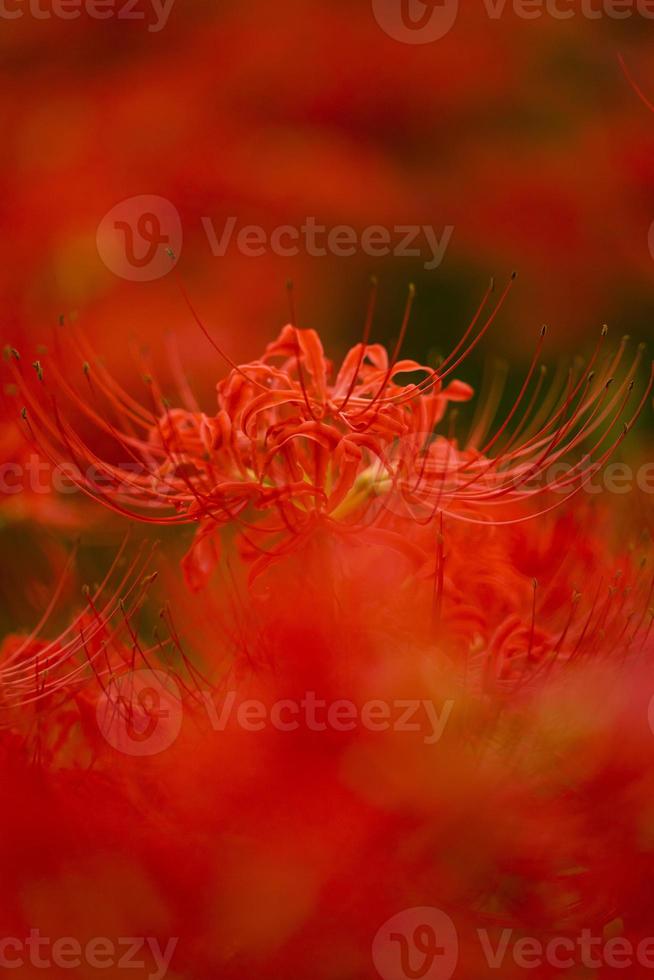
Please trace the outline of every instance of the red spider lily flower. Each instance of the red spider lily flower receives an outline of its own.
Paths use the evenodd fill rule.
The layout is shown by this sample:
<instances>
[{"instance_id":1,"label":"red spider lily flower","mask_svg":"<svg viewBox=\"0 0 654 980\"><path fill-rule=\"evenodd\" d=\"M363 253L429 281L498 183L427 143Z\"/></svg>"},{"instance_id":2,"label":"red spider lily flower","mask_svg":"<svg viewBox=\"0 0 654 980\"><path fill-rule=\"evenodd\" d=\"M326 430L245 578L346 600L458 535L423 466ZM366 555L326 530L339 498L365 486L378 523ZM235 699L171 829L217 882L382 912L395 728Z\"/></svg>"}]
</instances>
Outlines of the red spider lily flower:
<instances>
[{"instance_id":1,"label":"red spider lily flower","mask_svg":"<svg viewBox=\"0 0 654 980\"><path fill-rule=\"evenodd\" d=\"M619 509L571 493L586 480L587 463L552 478L564 506L535 509L522 471L589 430L592 446L608 431L600 456L615 442L609 423L625 410L636 365L629 365L607 389L619 355L595 355L598 391L585 369L555 385L545 412L537 388L522 397L533 405L509 437L510 417L489 450L490 407L479 414L471 447L442 434L425 448L420 439L424 422L445 422L447 366L412 385L398 385L391 359L358 348L333 382L316 335L287 327L259 361L233 369L218 389L229 439L204 438L217 419L165 406L129 445L151 463L152 486L172 480L193 507L211 488L206 452L258 487L263 469L278 481L286 516L312 522L305 533L277 522L287 547L258 558L262 578L245 599L250 562L224 563L220 588L190 595L176 588L177 570L169 571L175 620L165 616L175 658L140 637L134 620L151 580L148 552L113 570L66 632L49 644L41 639L42 623L28 637L4 641L0 674L2 717L0 771L14 803L0 815L0 836L12 841L4 893L11 899L12 934L21 935L35 921L60 924L55 896L67 895L65 931L85 935L84 908L66 881L82 882L83 902L117 910L124 933L177 937L176 974L190 978L291 977L314 980L317 961L327 976L374 977L375 936L388 920L410 908L436 906L454 921L462 948L459 974L466 980L489 976L476 930L511 930L539 938L602 931L620 918L621 934L638 943L652 920L650 833L653 791L647 700L654 687L651 540L637 538L632 513L623 525ZM331 514L321 513L333 491L331 443L325 442L326 465L313 450L318 425L339 426L340 439L377 437L381 453L365 461L382 493L360 495L361 471ZM46 415L47 369L34 370L41 401L24 385L35 436L49 450L75 448L71 461L82 460L81 440L62 416L59 391ZM133 678L142 664L149 676L162 672L179 687L184 718L168 699L164 719ZM292 482L280 451L271 460L268 440L288 433L302 479ZM324 713L287 731L288 710L310 698ZM246 730L241 720L252 698L267 720L262 729ZM110 401L120 394L99 367L89 375ZM47 798L48 855L33 800ZM133 428L118 429L112 418L107 432L123 448ZM236 526L245 527L245 505L228 499ZM406 728L406 705L421 705L418 726ZM382 726L363 711L381 704L389 716ZM310 481L319 494L298 498L293 485ZM130 487L106 503L121 507L134 499ZM138 754L144 737L158 752L144 761ZM332 708L356 709L355 727ZM138 409L120 393L125 418ZM510 959L501 975L521 976ZM197 706L214 710L197 725ZM534 451L512 459L518 443ZM116 480L133 477L116 463ZM182 652L191 643L195 667Z\"/></svg>"},{"instance_id":2,"label":"red spider lily flower","mask_svg":"<svg viewBox=\"0 0 654 980\"><path fill-rule=\"evenodd\" d=\"M92 590L84 588L85 606L55 638L45 639L43 635L56 608L75 559L74 551L38 623L28 635L10 634L0 643L0 739L10 739L33 764L51 766L71 763L80 748L82 760L94 757L104 746L96 720L96 703L99 695L104 695L107 711L113 713L106 725L116 724L113 714L120 718L126 711L133 712L138 697L131 695L123 679L153 670L165 656L171 639L143 646L133 623L156 576L147 572L153 556L142 549L128 563L124 562L125 542L103 581ZM79 726L83 734L82 742L74 732Z\"/></svg>"},{"instance_id":3,"label":"red spider lily flower","mask_svg":"<svg viewBox=\"0 0 654 980\"><path fill-rule=\"evenodd\" d=\"M291 977L314 980L317 961L325 975L374 978L375 937L386 921L408 909L436 906L454 922L462 949L458 975L468 980L492 975L475 930L488 930L494 948L505 929L542 940L610 929L636 943L646 936L654 909L651 893L652 736L646 717L652 686L651 544L641 541L629 552L614 509L578 506L526 523L500 527L445 521L442 536L443 585L369 526L360 529L359 542L326 529L265 570L263 591L240 597L248 566L198 595L172 593L173 608L202 665L217 719L235 704L222 729L186 716L176 741L148 760L97 744L108 732L93 705L110 686L104 648L114 675L141 663L174 671L130 626L115 637L110 621L125 621L114 597L124 595L126 611L137 607L149 576L148 555L135 558L93 604L104 622L88 645L96 668L86 668L87 685L58 686L59 710L43 710L36 749L0 763L13 803L0 814L3 839L11 841L3 890L14 936L37 923L50 936L99 934L102 922L120 922L123 934L179 938L171 971L183 978ZM289 731L270 722L277 705L298 705L311 692L320 713ZM351 724L330 710L344 701L356 707L375 704L374 723ZM264 727L246 731L238 718L253 698L264 710ZM434 528L417 522L409 535L420 553ZM423 710L401 724L407 703L429 704L435 713L431 722ZM81 653L55 663L62 678L84 660ZM82 619L90 636L98 617L90 604ZM501 976L522 975L509 953ZM40 688L26 679L16 690L21 699ZM73 723L81 699L87 723ZM379 704L389 709L380 726Z\"/></svg>"},{"instance_id":4,"label":"red spider lily flower","mask_svg":"<svg viewBox=\"0 0 654 980\"><path fill-rule=\"evenodd\" d=\"M624 915L623 935L640 938L651 856L639 830L652 804L651 739L645 702L652 692L652 574L650 541L624 553L610 541L618 531L614 510L577 505L572 511L502 528L451 523L444 528L442 586L368 526L356 542L332 533L316 536L265 572L263 592L227 599L234 586L226 575L218 590L187 598L183 622L208 662L216 657L216 639L202 627L222 617L233 638L234 669L230 682L239 704L253 698L267 707L299 704L309 690L324 708L318 727L266 728L249 738L230 725L218 745L204 744L197 749L198 774L219 756L228 760L229 797L238 799L240 828L249 841L245 852L227 848L227 877L215 885L218 937L237 936L236 945L207 954L203 975L213 967L234 978L256 967L264 975L312 976L312 965L348 963L345 975L373 977L369 952L376 932L390 916L420 905L445 909L466 942L459 973L470 980L488 975L474 929L514 929L539 938L599 928ZM422 698L436 706L440 718L449 702L453 712L440 740L426 746L424 720L410 734L387 725L373 731L360 724L326 725L327 706L345 703L405 706ZM270 885L268 874L305 899L276 911L262 900ZM320 923L337 921L349 894L354 896L348 924L328 930L329 944ZM262 935L252 924L242 888L263 918ZM420 552L429 530L418 524L408 533ZM264 862L260 876L248 867L254 853ZM282 877L276 859L285 853L289 878ZM609 815L626 807L626 827ZM300 835L305 857L291 844ZM291 916L291 937L281 924Z\"/></svg>"},{"instance_id":5,"label":"red spider lily flower","mask_svg":"<svg viewBox=\"0 0 654 980\"><path fill-rule=\"evenodd\" d=\"M21 413L31 440L55 465L72 464L79 489L117 512L158 524L198 523L200 527L185 563L187 580L194 589L204 586L219 557L217 530L228 523L239 525L243 547L258 559L254 573L294 547L319 526L350 534L368 521L389 532L387 511L422 508L422 519L428 523L443 515L471 523L512 523L551 510L580 491L624 439L647 402L654 380L654 368L642 398L635 398L634 387L643 347L624 369L626 337L615 354L604 356L605 328L587 367L572 371L539 402L544 376L538 365L546 333L544 328L527 374L508 416L490 438L493 404L483 405L466 446L440 431L450 404L471 399L472 388L449 378L491 326L508 293L510 283L484 320L492 283L462 340L437 369L399 358L414 296L411 292L393 355L369 341L376 292L373 288L363 341L349 352L335 376L316 332L287 325L259 360L232 369L217 386L217 411L202 413L186 390L183 408L171 408L152 375L147 378L153 409L142 407L99 366L83 362L88 395L80 395L57 360L35 363L31 384L19 356L10 354L9 363L26 406ZM67 421L59 401L65 395L123 455L115 464L100 456ZM423 374L418 382L401 383L402 374ZM51 391L45 370L51 373L57 388ZM579 456L563 473L556 467ZM82 340L79 353L88 353Z\"/></svg>"}]
</instances>

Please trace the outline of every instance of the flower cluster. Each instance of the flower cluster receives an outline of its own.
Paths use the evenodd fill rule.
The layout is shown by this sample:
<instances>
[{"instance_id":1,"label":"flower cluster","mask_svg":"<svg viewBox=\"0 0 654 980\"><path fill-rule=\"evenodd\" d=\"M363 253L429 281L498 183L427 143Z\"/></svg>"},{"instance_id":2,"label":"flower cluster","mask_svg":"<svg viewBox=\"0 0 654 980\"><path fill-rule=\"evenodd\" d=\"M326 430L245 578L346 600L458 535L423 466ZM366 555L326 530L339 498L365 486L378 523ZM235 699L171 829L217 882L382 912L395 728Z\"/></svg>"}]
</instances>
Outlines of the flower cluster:
<instances>
[{"instance_id":1,"label":"flower cluster","mask_svg":"<svg viewBox=\"0 0 654 980\"><path fill-rule=\"evenodd\" d=\"M414 295L411 291L399 338L391 356L381 345L369 343L375 294L373 290L363 341L348 352L336 373L316 332L287 325L258 360L232 368L218 385L215 411L202 412L183 383L184 404L173 408L151 374L146 379L153 400L150 409L139 404L95 361L82 363L87 385L86 396L78 392L57 359L35 362L32 380L26 377L19 354L8 352L18 390L25 402L21 415L34 445L55 464L74 464L79 489L117 512L156 524L197 523L199 527L184 566L192 588L203 588L220 557L218 531L227 524L239 527L242 546L255 561L253 575L300 544L320 526L336 533L357 533L367 524L409 540L401 518L414 526L448 517L474 524L512 524L549 511L575 496L621 444L648 400L654 376L639 399L633 391L644 348L623 368L627 337L609 357L603 353L607 332L604 328L591 359L558 378L543 397L545 369L539 364L546 332L544 327L527 375L504 421L489 435L501 391L492 390L464 445L451 432L451 405L472 399L471 387L451 377L492 325L510 287L510 283L488 315L483 314L493 289L492 283L469 327L452 353L434 368L399 357ZM63 411L63 397L113 442L114 462L82 438ZM573 462L562 476L556 465L571 458Z\"/></svg>"},{"instance_id":2,"label":"flower cluster","mask_svg":"<svg viewBox=\"0 0 654 980\"><path fill-rule=\"evenodd\" d=\"M502 378L496 373L465 434L455 414L474 398L472 388L456 378L463 360L491 327L506 291L486 314L489 291L458 346L434 366L400 358L412 296L393 352L370 342L374 293L363 338L334 369L316 332L288 324L257 360L229 366L212 411L201 411L181 372L177 405L148 372L149 407L119 385L85 341L68 328L57 335L54 350L29 366L18 352L8 351L17 414L33 451L70 470L70 478L88 498L142 525L198 525L182 573L165 548L155 584L151 546L125 544L99 585L85 590L81 609L59 633L51 624L75 562L75 551L33 631L8 635L0 649L0 768L18 813L32 812L35 798L48 794L50 851L34 844L33 825L5 811L0 826L13 849L6 863L14 935L27 935L40 894L66 891L61 869L83 881L91 874L136 934L178 938L173 969L181 978L314 976L373 977L375 935L406 908L437 907L453 921L461 942L459 974L465 980L493 975L477 938L482 929L497 947L504 929L540 940L617 930L635 946L645 940L654 909L650 896L652 784L648 700L654 685L654 580L651 511L584 495L585 483L624 440L651 396L652 378L640 389L641 347L629 359L627 338L612 352L603 329L589 361L547 379L541 364L545 330L518 393L499 423ZM270 725L274 713L302 703L320 704L339 724ZM412 704L429 705L430 735L398 722ZM342 724L344 703L361 719L372 704L394 725ZM83 927L84 912L75 894L67 906L66 934ZM238 727L248 703L262 708L257 725ZM153 632L146 630L154 597L162 603ZM502 976L521 975L510 956ZM129 837L129 872L119 860ZM127 895L146 896L134 909Z\"/></svg>"}]
</instances>

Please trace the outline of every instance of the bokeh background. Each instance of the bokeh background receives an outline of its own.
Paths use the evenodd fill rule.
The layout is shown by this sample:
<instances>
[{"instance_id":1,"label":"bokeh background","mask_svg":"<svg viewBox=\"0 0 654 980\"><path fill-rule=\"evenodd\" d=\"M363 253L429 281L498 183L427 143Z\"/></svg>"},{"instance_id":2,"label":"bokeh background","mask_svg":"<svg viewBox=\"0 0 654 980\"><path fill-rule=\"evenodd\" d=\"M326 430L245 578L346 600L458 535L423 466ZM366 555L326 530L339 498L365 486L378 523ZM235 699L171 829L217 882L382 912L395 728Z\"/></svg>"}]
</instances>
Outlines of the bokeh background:
<instances>
[{"instance_id":1,"label":"bokeh background","mask_svg":"<svg viewBox=\"0 0 654 980\"><path fill-rule=\"evenodd\" d=\"M177 268L207 324L236 358L250 356L288 319L285 280L295 280L300 325L320 328L338 352L360 335L370 273L379 275L382 300L376 335L385 340L396 334L408 281L416 281L419 292L408 348L413 354L446 347L464 329L491 274L501 282L516 268L520 279L484 351L508 352L514 362L528 356L542 322L552 326L550 347L581 352L603 323L646 340L654 311L649 230L654 217L654 119L626 81L617 60L620 52L644 91L654 94L651 21L639 16L590 20L578 12L569 20L519 18L508 3L502 16L493 21L480 0L462 4L451 32L432 44L410 45L387 36L375 18L371 3L340 0L222 1L175 0L162 30L148 0L137 0L142 19L39 19L17 0L8 0L4 7L24 14L0 24L2 130L0 280L6 342L42 341L60 313L76 312L96 346L128 373L131 340L161 349L168 330L179 335L192 381L207 393L222 369L196 329L171 275L146 283L125 281L105 267L95 246L98 223L113 206L134 195L155 194L170 200L181 216L184 241ZM422 258L244 256L232 245L224 257L213 257L201 219L208 216L219 231L229 216L271 230L282 224L301 225L309 215L326 226L423 224L454 229L441 267L427 272Z\"/></svg>"}]
</instances>

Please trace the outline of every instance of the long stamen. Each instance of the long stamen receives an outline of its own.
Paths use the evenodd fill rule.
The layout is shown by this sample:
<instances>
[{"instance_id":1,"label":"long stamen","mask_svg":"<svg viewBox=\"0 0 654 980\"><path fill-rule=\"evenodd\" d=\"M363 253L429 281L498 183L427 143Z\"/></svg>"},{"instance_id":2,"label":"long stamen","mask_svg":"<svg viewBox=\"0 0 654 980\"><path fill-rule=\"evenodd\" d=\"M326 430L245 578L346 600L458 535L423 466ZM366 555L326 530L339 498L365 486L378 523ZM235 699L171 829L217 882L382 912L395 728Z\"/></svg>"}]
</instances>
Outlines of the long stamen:
<instances>
[{"instance_id":1,"label":"long stamen","mask_svg":"<svg viewBox=\"0 0 654 980\"><path fill-rule=\"evenodd\" d=\"M287 284L287 292L290 310L290 322L294 332L295 342L295 353L297 373L305 404L308 412L315 422L317 418L314 412L311 405L305 380L304 370L302 362L302 354L296 316L294 293L294 288L293 284L290 280Z\"/></svg>"},{"instance_id":2,"label":"long stamen","mask_svg":"<svg viewBox=\"0 0 654 980\"><path fill-rule=\"evenodd\" d=\"M401 327L397 341L391 357L389 365L381 385L377 392L363 411L354 416L354 420L367 414L377 403L381 399L391 377L399 356L406 334L410 320L411 313L415 297L415 288L414 284L410 284Z\"/></svg>"},{"instance_id":3,"label":"long stamen","mask_svg":"<svg viewBox=\"0 0 654 980\"><path fill-rule=\"evenodd\" d=\"M269 391L266 387L246 374L237 363L232 360L229 356L215 341L202 321L194 306L182 281L177 272L175 270L173 273L179 289L184 300L194 320L206 338L222 359L235 371L243 377L250 383L264 391Z\"/></svg>"},{"instance_id":4,"label":"long stamen","mask_svg":"<svg viewBox=\"0 0 654 980\"><path fill-rule=\"evenodd\" d=\"M338 410L340 412L344 412L355 389L359 374L366 352L369 341L373 323L377 300L378 288L378 280L374 275L371 279L371 285L368 305L358 361L345 397Z\"/></svg>"}]
</instances>

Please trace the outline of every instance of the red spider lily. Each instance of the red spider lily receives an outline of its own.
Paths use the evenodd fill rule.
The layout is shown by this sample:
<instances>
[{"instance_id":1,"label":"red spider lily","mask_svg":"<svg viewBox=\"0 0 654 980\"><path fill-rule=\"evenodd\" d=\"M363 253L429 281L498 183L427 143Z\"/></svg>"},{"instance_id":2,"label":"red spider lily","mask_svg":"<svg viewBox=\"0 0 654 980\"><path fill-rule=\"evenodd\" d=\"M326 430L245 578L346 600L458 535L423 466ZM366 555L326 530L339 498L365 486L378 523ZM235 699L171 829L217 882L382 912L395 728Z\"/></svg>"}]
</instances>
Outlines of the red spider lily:
<instances>
[{"instance_id":1,"label":"red spider lily","mask_svg":"<svg viewBox=\"0 0 654 980\"><path fill-rule=\"evenodd\" d=\"M443 515L470 523L516 523L549 511L580 492L625 437L646 404L654 382L654 372L641 398L633 394L643 348L624 369L626 338L614 355L604 355L605 328L588 364L557 380L541 402L544 372L538 367L546 332L544 328L527 374L508 416L489 438L495 395L483 406L466 445L439 431L451 403L466 401L473 395L469 385L448 379L491 327L508 293L510 282L487 315L492 283L460 343L436 369L399 357L414 296L411 292L397 343L390 357L381 346L369 343L376 291L372 294L363 340L347 354L335 377L317 333L288 324L260 359L232 369L217 386L217 412L202 413L182 378L180 382L184 407L172 408L152 376L147 377L153 407L142 407L95 361L82 339L73 354L35 362L31 383L17 354L9 352L9 363L25 406L21 412L31 441L54 465L73 464L73 478L82 491L119 513L157 524L200 523L200 527L185 566L190 586L202 587L219 557L217 530L230 522L239 525L245 550L259 558L254 572L294 547L319 526L350 534L367 522L396 532L397 509L419 510L426 524ZM63 396L94 423L102 437L112 440L120 455L115 463L100 455L73 427L63 412ZM70 379L71 357L82 358L87 391L81 395ZM422 381L401 383L400 375L422 373ZM577 460L562 475L559 464L569 459ZM263 520L248 515L264 511Z\"/></svg>"},{"instance_id":2,"label":"red spider lily","mask_svg":"<svg viewBox=\"0 0 654 980\"><path fill-rule=\"evenodd\" d=\"M320 685L337 666L332 658L375 658L374 645L388 635L405 635L405 642L446 661L470 693L500 697L547 680L552 675L575 665L639 662L651 651L654 616L654 581L651 563L651 535L637 533L629 517L621 531L616 508L579 500L575 504L532 520L500 526L440 519L437 526L402 519L363 527L355 536L325 532L306 541L282 561L269 563L259 592L241 598L231 575L221 580L220 593L231 598L217 604L210 594L187 602L181 620L189 625L189 641L204 650L203 660L212 662L214 633L203 643L201 622L222 626L221 648L230 650L238 670L256 674L272 669L292 683L295 669L304 678L307 670L292 658L304 656L301 644L291 638L304 628L304 617L326 615L329 621L318 626L331 640L325 649L324 676L317 661L310 683ZM291 611L301 596L282 601L281 595L299 586L306 576L316 583L294 623ZM368 653L355 653L348 632L366 609L372 625L355 629L356 643L371 642ZM324 603L317 595L324 584ZM329 611L334 598L338 612Z\"/></svg>"},{"instance_id":3,"label":"red spider lily","mask_svg":"<svg viewBox=\"0 0 654 980\"><path fill-rule=\"evenodd\" d=\"M73 553L38 623L28 635L7 635L0 646L0 736L17 740L34 764L45 765L61 764L72 743L80 747L79 736L73 737L76 726L80 726L84 736L83 749L95 755L103 745L95 718L96 700L102 691L108 704L117 714L135 710L121 680L139 670L149 671L165 657L172 640L143 646L132 624L157 574L146 574L153 555L145 553L143 548L125 565L123 544L103 581L92 590L84 588L85 606L56 637L44 640L43 635L56 608L75 559Z\"/></svg>"},{"instance_id":4,"label":"red spider lily","mask_svg":"<svg viewBox=\"0 0 654 980\"><path fill-rule=\"evenodd\" d=\"M45 623L21 641L6 641L0 677L5 728L0 767L14 804L0 816L1 835L12 842L5 883L13 935L35 921L58 922L53 895L67 895L66 933L85 934L84 912L66 880L82 881L84 902L94 901L94 930L107 901L133 933L180 937L174 971L183 977L315 977L316 961L328 976L374 977L370 947L384 921L410 907L437 906L455 921L463 950L459 973L466 980L487 976L476 929L519 929L540 939L604 927L620 917L622 933L636 942L651 922L651 846L644 832L652 812L651 738L646 702L652 689L653 599L651 540L637 540L631 515L623 528L617 506L591 505L581 493L563 510L535 513L524 486L523 457L489 477L490 451L507 460L518 443L533 448L530 465L591 429L595 444L630 394L634 363L607 389L625 347L604 361L604 333L593 359L599 393L585 368L555 384L542 406L537 372L518 400L529 408L489 436L493 399L483 408L464 447L445 434L422 446L423 426L446 422L447 373L461 352L414 384L398 385L399 348L389 359L367 342L349 354L334 381L315 334L288 326L258 362L233 368L218 389L224 428L191 405L174 412L150 382L160 413L143 413L142 438L133 435L139 408L98 366L89 371L89 413L97 422L96 395L120 410L123 429L109 417L101 431L151 464L152 486L174 484L190 508L209 493L218 462L257 486L263 471L289 491L275 511L300 522L310 510L293 485L313 482L311 532L277 523L287 547L259 557L260 589L239 595L250 566L225 563L219 589L190 596L171 587L178 632L165 615L176 660L139 637L134 620L150 578L147 552L109 574L69 630L50 645L37 639ZM455 706L439 741L425 742L432 731L350 729L246 732L233 720L217 731L183 722L178 738L147 762L115 750L112 717L123 727L141 707L129 677L140 667L164 671L179 684L188 708L233 692L237 709L253 697L270 713L274 705L297 703L310 692L325 705L415 702ZM60 393L75 393L56 360L21 380L21 362L13 360L36 439L51 452L74 449L68 460L98 459L63 418ZM325 466L313 450L323 426L338 427L340 440L377 438L380 451L365 463L388 488L358 501L360 473L332 513L323 514L333 490L333 445L325 440ZM270 458L271 440L288 434L302 478L292 482L281 451ZM48 800L48 852L35 831L34 798ZM562 502L586 477L586 463L556 480ZM101 473L140 485L124 468L104 461ZM130 482L119 500L107 493L107 504L128 510L134 490ZM241 500L226 505L252 542ZM202 672L181 653L190 641ZM57 395L48 403L50 373L57 377ZM166 912L144 927L143 912ZM521 976L509 961L501 975Z\"/></svg>"},{"instance_id":5,"label":"red spider lily","mask_svg":"<svg viewBox=\"0 0 654 980\"><path fill-rule=\"evenodd\" d=\"M617 523L615 510L577 508L502 529L446 521L436 559L445 567L436 577L366 526L358 541L325 531L266 569L264 590L241 603L236 583L197 595L172 595L186 637L192 637L213 697L232 688L239 704L253 697L268 708L311 692L326 704L417 699L455 706L439 741L427 745L424 730L314 730L246 732L233 722L217 732L185 723L176 743L145 762L102 747L92 700L110 685L105 650L113 673L165 660L138 638L133 615L149 579L148 554L135 558L92 602L71 632L85 624L94 666L56 690L59 706L43 711L27 766L21 753L0 757L0 770L13 802L0 816L3 839L11 841L2 891L13 936L36 924L48 935L97 935L117 920L124 933L180 937L172 969L180 978L315 977L316 961L327 976L375 977L371 951L376 933L389 917L416 906L438 906L454 920L462 948L458 974L466 980L495 975L485 963L475 930L511 930L543 940L592 928L594 935L621 918L619 933L634 941L647 934L653 908L650 885L653 862L647 828L652 802L651 744L646 702L652 691L651 546L642 541L633 551L611 547ZM232 670L226 675L215 631L220 619L232 634ZM418 554L434 529L418 522L409 533ZM52 660L62 678L85 660L80 649L76 658ZM39 693L27 680L15 690L20 700ZM501 976L521 976L510 956ZM123 594L129 627L114 597Z\"/></svg>"},{"instance_id":6,"label":"red spider lily","mask_svg":"<svg viewBox=\"0 0 654 980\"><path fill-rule=\"evenodd\" d=\"M449 699L454 703L453 725L431 750L421 743L421 735L377 734L366 731L264 733L251 744L236 740L248 762L229 766L230 792L241 785L240 816L267 857L279 848L289 855L293 888L317 874L317 902L301 908L291 939L271 938L259 968L268 976L286 972L309 977L314 961L332 963L319 923L332 920L349 894L354 894L353 923L328 935L361 966L355 975L368 976L370 938L389 915L420 904L446 909L467 941L461 977L487 977L474 929L514 928L539 937L603 925L622 915L626 936L640 935L642 904L651 909L643 867L651 868L651 853L639 843L638 826L651 805L651 741L645 701L651 693L653 590L650 541L622 554L609 543L617 530L615 510L578 505L566 516L554 515L506 528L446 524L436 559L445 572L421 567L418 554L435 551L427 526L406 529L416 554L401 556L369 526L356 541L326 533L266 571L263 591L228 604L229 578L215 592L234 635L234 689L245 698L258 697L265 705L297 701L307 689L328 705L344 697L357 704L425 696L440 706ZM249 969L258 945L236 882L244 877L253 896L266 889L266 875L252 876L231 852L239 870L221 886L219 937L232 926L241 937L233 955L214 954L222 972L235 977ZM201 628L218 620L217 610L207 593L188 599L183 622L208 659L215 655L215 640ZM297 867L281 824L299 827L305 847L316 837L330 856L325 867L310 853ZM267 804L253 803L248 788L253 766L269 795ZM271 811L279 821L269 835L260 815ZM626 828L608 814L617 808L627 822ZM279 803L282 785L289 806ZM209 759L220 749L204 747Z\"/></svg>"}]
</instances>

